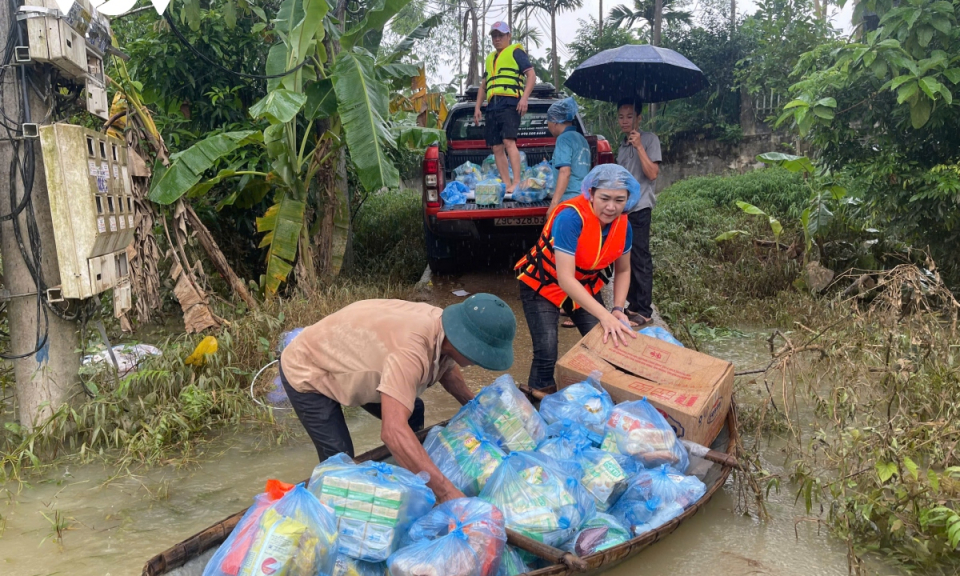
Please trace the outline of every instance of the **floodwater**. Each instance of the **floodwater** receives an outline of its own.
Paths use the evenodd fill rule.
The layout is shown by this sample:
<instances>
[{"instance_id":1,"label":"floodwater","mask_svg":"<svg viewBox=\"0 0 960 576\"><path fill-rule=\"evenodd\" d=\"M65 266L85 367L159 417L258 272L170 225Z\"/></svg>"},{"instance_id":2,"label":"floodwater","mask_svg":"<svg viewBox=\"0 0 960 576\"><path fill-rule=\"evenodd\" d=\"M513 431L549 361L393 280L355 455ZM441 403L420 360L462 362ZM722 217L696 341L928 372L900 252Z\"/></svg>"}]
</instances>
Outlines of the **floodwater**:
<instances>
[{"instance_id":1,"label":"floodwater","mask_svg":"<svg viewBox=\"0 0 960 576\"><path fill-rule=\"evenodd\" d=\"M184 469L156 468L137 476L109 481L113 472L99 465L71 466L19 487L9 483L0 506L0 574L11 576L66 574L73 576L94 576L139 574L146 559L247 506L269 477L291 482L307 479L317 456L305 434L276 447L253 433L228 434L211 443L195 464ZM637 557L605 573L611 576L677 576L696 574L803 576L842 576L847 574L846 547L811 522L797 521L806 516L802 506L794 506L793 488L785 484L781 494L772 494L767 507L773 518L765 523L734 512L736 495L730 481L703 511L684 523L675 533ZM516 361L511 373L521 382L526 380L530 362L530 342L517 296L516 282L507 275L480 273L452 279L435 279L427 299L441 306L460 300L452 290L496 293L513 306L518 322ZM765 365L765 332L744 329L745 336L700 343L702 351L733 361L739 371ZM362 411L351 411L348 420L358 454L379 444L379 421ZM425 392L427 424L451 417L459 405L438 386ZM779 473L784 459L774 438L762 454L768 469ZM474 389L490 382L497 375L472 367L464 373ZM902 574L873 558L867 559L869 573L882 576ZM561 329L561 351L578 340L576 329ZM65 527L58 541L54 523Z\"/></svg>"}]
</instances>

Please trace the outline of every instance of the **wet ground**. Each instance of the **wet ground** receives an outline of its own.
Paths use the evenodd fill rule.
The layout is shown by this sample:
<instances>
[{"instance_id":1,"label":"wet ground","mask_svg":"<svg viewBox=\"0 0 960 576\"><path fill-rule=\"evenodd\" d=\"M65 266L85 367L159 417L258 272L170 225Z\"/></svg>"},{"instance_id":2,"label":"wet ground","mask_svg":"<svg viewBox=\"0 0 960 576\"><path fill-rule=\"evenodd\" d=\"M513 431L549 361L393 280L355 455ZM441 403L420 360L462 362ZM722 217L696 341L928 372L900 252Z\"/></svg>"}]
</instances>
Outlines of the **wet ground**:
<instances>
[{"instance_id":1,"label":"wet ground","mask_svg":"<svg viewBox=\"0 0 960 576\"><path fill-rule=\"evenodd\" d=\"M157 468L138 476L109 481L114 471L95 465L66 468L25 486L5 485L7 497L0 504L0 574L14 576L61 574L92 576L139 574L146 559L247 506L269 477L292 482L308 478L317 455L305 435L278 446L268 445L253 432L227 435L212 443L194 465L184 469ZM764 523L735 513L736 495L730 482L701 513L684 523L674 534L628 562L606 573L612 576L675 576L700 574L804 576L847 575L846 545L817 530L816 523L798 521L806 516L802 507L794 506L794 491L786 485L780 495L772 494L768 507L773 519ZM507 275L476 273L453 278L435 278L425 297L440 306L462 300L452 290L497 293L512 306L518 320L515 366L510 371L519 382L525 382L530 363L530 341L517 295L517 282ZM765 365L765 331L742 328L744 336L700 343L704 352L733 361L739 370ZM379 421L362 411L352 411L348 419L358 453L379 445ZM425 392L427 424L449 418L459 405L438 386ZM769 470L780 471L784 458L774 437L762 455ZM470 367L464 374L475 389L492 381L497 374ZM575 329L561 329L561 351L571 347L580 337ZM902 573L868 558L869 573L884 576Z\"/></svg>"}]
</instances>

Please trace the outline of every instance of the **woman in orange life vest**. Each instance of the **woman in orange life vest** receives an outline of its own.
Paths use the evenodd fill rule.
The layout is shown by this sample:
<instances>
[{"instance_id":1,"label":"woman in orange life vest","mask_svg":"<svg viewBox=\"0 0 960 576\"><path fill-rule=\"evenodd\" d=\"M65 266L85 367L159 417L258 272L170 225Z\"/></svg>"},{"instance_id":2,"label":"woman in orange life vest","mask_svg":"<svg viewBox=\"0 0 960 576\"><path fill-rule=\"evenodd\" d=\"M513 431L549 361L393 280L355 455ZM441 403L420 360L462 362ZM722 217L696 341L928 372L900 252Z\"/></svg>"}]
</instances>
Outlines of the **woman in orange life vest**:
<instances>
[{"instance_id":1,"label":"woman in orange life vest","mask_svg":"<svg viewBox=\"0 0 960 576\"><path fill-rule=\"evenodd\" d=\"M558 321L561 308L566 311L583 336L599 323L604 329L604 343L612 337L616 346L625 345L637 334L630 329L624 310L630 279L630 251L632 244L632 231L625 212L640 202L640 183L624 168L615 164L603 164L593 168L582 181L581 195L560 204L549 216L537 244L515 265L520 283L520 297L533 344L533 360L527 385L536 389L555 385L554 369L558 356ZM613 313L608 312L602 300L601 289L609 279L611 270L615 272Z\"/></svg>"}]
</instances>

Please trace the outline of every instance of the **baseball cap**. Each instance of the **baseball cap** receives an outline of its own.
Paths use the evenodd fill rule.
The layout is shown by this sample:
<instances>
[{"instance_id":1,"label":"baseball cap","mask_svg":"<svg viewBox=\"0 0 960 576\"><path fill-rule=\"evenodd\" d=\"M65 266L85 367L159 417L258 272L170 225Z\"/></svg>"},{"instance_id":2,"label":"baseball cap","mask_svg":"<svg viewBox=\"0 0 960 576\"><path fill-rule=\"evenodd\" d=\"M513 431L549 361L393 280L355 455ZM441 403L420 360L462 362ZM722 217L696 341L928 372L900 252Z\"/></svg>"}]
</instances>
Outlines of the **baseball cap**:
<instances>
[{"instance_id":1,"label":"baseball cap","mask_svg":"<svg viewBox=\"0 0 960 576\"><path fill-rule=\"evenodd\" d=\"M498 21L493 24L490 31L491 35L495 30L503 34L510 34L510 28L506 22Z\"/></svg>"}]
</instances>

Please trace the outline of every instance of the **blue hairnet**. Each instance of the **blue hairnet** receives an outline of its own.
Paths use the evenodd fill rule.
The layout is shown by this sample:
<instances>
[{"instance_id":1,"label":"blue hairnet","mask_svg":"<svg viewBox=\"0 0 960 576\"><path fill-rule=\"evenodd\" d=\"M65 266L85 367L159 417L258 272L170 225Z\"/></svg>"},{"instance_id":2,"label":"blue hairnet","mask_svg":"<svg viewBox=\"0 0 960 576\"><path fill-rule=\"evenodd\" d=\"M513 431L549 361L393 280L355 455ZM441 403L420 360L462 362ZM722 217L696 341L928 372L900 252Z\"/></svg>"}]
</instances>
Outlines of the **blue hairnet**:
<instances>
[{"instance_id":1,"label":"blue hairnet","mask_svg":"<svg viewBox=\"0 0 960 576\"><path fill-rule=\"evenodd\" d=\"M576 102L571 96L552 104L547 111L547 119L549 122L560 123L570 122L574 120L578 109Z\"/></svg>"},{"instance_id":2,"label":"blue hairnet","mask_svg":"<svg viewBox=\"0 0 960 576\"><path fill-rule=\"evenodd\" d=\"M582 182L581 193L590 201L592 188L615 189L624 189L628 191L628 196L624 211L629 212L639 203L641 192L640 184L627 169L617 164L601 164L594 167L587 175Z\"/></svg>"}]
</instances>

